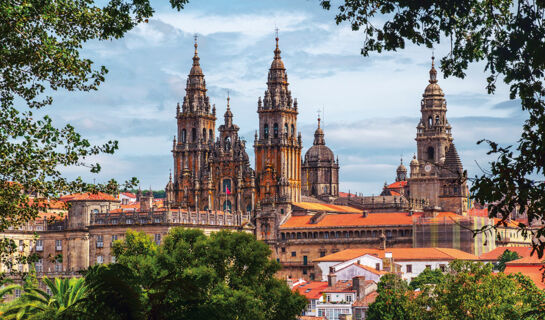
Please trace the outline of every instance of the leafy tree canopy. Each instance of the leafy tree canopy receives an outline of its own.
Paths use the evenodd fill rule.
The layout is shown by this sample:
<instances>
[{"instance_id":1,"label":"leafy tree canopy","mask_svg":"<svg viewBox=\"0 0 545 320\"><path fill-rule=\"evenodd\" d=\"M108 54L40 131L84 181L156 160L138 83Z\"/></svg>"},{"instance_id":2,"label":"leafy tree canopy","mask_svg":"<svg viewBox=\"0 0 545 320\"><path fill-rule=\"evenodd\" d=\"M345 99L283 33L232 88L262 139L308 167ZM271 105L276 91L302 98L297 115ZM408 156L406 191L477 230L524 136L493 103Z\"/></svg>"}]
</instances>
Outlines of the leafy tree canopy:
<instances>
[{"instance_id":1,"label":"leafy tree canopy","mask_svg":"<svg viewBox=\"0 0 545 320\"><path fill-rule=\"evenodd\" d=\"M374 303L369 307L369 319L440 319L451 320L478 319L513 320L526 319L531 320L544 319L545 311L545 291L538 289L530 279L520 274L514 275L507 275L503 273L493 273L491 264L455 261L449 265L449 270L441 276L428 271L421 279L416 278L419 290L414 292L410 291L408 286L399 283L404 281L395 276L383 277L379 284L379 295Z\"/></svg>"},{"instance_id":2,"label":"leafy tree canopy","mask_svg":"<svg viewBox=\"0 0 545 320\"><path fill-rule=\"evenodd\" d=\"M336 23L349 22L353 30L363 29L365 38L361 53L366 56L373 52L393 51L404 48L409 43L430 47L441 42L450 43L450 53L441 59L441 69L446 77L453 76L463 78L470 63L484 61L487 78L486 89L491 94L495 92L498 79L510 86L510 99L520 99L522 109L527 115L520 138L515 146L501 146L491 140L480 140L490 147L489 153L498 157L491 163L489 171L475 177L471 190L476 201L488 204L490 217L503 218L498 224L503 224L514 209L527 214L529 221L545 219L545 87L543 82L545 66L545 2L541 0L467 0L445 1L381 0L341 0L336 17ZM527 229L527 225L520 224L521 231L533 233L538 241L533 245L541 258L545 246L545 226L536 231ZM319 0L324 9L330 9L334 0Z\"/></svg>"},{"instance_id":3,"label":"leafy tree canopy","mask_svg":"<svg viewBox=\"0 0 545 320\"><path fill-rule=\"evenodd\" d=\"M279 264L270 259L270 250L266 244L256 240L254 236L247 233L223 231L213 233L208 237L200 230L195 229L173 228L159 246L148 236L143 233L128 231L124 240L114 243L113 253L116 257L118 263L132 271L137 282L143 289L144 303L148 319L295 319L308 303L304 297L291 291L283 281L274 278L275 272L279 270Z\"/></svg>"},{"instance_id":4,"label":"leafy tree canopy","mask_svg":"<svg viewBox=\"0 0 545 320\"><path fill-rule=\"evenodd\" d=\"M411 280L409 287L412 290L423 288L424 285L432 285L437 284L441 282L443 277L443 274L440 269L436 269L432 270L431 268L427 268L422 272L418 276Z\"/></svg>"},{"instance_id":5,"label":"leafy tree canopy","mask_svg":"<svg viewBox=\"0 0 545 320\"><path fill-rule=\"evenodd\" d=\"M62 177L62 168L69 166L85 166L95 173L100 172L100 164L89 162L88 157L102 153L112 153L118 148L117 141L110 141L102 145L94 145L75 131L71 125L56 127L52 118L46 115L47 107L54 103L50 93L55 90L76 91L95 91L105 79L107 70L104 66L95 67L92 61L80 55L83 44L90 40L110 40L120 38L140 22L145 22L154 12L149 0L112 0L108 1L78 0L55 1L51 0L14 0L0 2L0 233L10 226L16 227L36 217L40 211L48 210L51 200L64 193L101 190L115 194L120 186L113 180L106 184L90 185L79 179L72 181ZM12 251L14 244L10 239L0 239L0 260L4 260ZM170 0L172 7L180 11L189 0ZM129 188L137 184L134 178L123 186ZM31 202L28 195L33 195L38 198Z\"/></svg>"}]
</instances>

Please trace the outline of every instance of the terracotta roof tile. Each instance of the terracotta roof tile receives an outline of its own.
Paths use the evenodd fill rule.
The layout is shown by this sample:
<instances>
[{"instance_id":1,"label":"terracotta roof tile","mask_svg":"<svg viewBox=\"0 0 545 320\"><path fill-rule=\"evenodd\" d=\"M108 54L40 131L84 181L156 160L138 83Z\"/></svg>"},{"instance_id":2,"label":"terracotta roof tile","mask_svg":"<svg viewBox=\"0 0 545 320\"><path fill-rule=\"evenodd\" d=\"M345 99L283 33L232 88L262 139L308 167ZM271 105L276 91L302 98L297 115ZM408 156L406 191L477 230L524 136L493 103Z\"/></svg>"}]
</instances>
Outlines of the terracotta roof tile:
<instances>
[{"instance_id":1,"label":"terracotta roof tile","mask_svg":"<svg viewBox=\"0 0 545 320\"><path fill-rule=\"evenodd\" d=\"M484 260L491 261L498 260L501 255L507 250L514 252L515 252L521 257L525 257L530 256L532 249L533 248L528 246L520 247L507 247L503 246L501 247L497 247L494 249L490 251L479 256L479 259Z\"/></svg>"},{"instance_id":2,"label":"terracotta roof tile","mask_svg":"<svg viewBox=\"0 0 545 320\"><path fill-rule=\"evenodd\" d=\"M333 212L352 213L362 213L363 211L358 209L347 206L338 205L322 203L306 202L295 202L291 205L307 210L318 211Z\"/></svg>"},{"instance_id":3,"label":"terracotta roof tile","mask_svg":"<svg viewBox=\"0 0 545 320\"><path fill-rule=\"evenodd\" d=\"M520 273L528 277L535 283L538 288L545 290L545 284L543 276L543 269L542 269L545 264L539 265L520 265L507 263L505 268L504 273L509 274L513 274Z\"/></svg>"},{"instance_id":4,"label":"terracotta roof tile","mask_svg":"<svg viewBox=\"0 0 545 320\"><path fill-rule=\"evenodd\" d=\"M117 201L117 199L111 195L101 192L97 192L99 193L77 193L63 196L61 199L63 201L71 201L90 200L96 200L113 201Z\"/></svg>"},{"instance_id":5,"label":"terracotta roof tile","mask_svg":"<svg viewBox=\"0 0 545 320\"><path fill-rule=\"evenodd\" d=\"M407 185L407 181L397 181L391 184L386 187L388 189L400 189L406 186Z\"/></svg>"},{"instance_id":6,"label":"terracotta roof tile","mask_svg":"<svg viewBox=\"0 0 545 320\"><path fill-rule=\"evenodd\" d=\"M328 214L322 219L316 223L311 223L312 215L298 216L291 216L286 222L280 226L281 229L296 228L313 228L332 227L355 226L388 225L413 225L413 218L420 217L423 213L416 213L411 216L408 213L402 212L396 213L374 213L368 214L366 218L361 214L353 214L349 213L343 214Z\"/></svg>"},{"instance_id":7,"label":"terracotta roof tile","mask_svg":"<svg viewBox=\"0 0 545 320\"><path fill-rule=\"evenodd\" d=\"M401 261L434 260L446 261L458 259L463 260L480 260L477 256L467 253L457 249L443 248L389 248L385 250L375 249L360 248L358 249L348 249L313 260L316 262L337 261L346 261L367 254L374 255L380 258L384 258L386 252L391 252L394 260Z\"/></svg>"},{"instance_id":8,"label":"terracotta roof tile","mask_svg":"<svg viewBox=\"0 0 545 320\"><path fill-rule=\"evenodd\" d=\"M373 291L363 298L355 301L352 306L355 307L367 307L374 302L378 296L378 293L375 291Z\"/></svg>"},{"instance_id":9,"label":"terracotta roof tile","mask_svg":"<svg viewBox=\"0 0 545 320\"><path fill-rule=\"evenodd\" d=\"M301 284L297 285L292 288L292 291L296 291L310 300L311 299L319 299L322 295L324 289L328 287L328 283L326 282L315 281L311 281L309 282L305 282Z\"/></svg>"}]
</instances>

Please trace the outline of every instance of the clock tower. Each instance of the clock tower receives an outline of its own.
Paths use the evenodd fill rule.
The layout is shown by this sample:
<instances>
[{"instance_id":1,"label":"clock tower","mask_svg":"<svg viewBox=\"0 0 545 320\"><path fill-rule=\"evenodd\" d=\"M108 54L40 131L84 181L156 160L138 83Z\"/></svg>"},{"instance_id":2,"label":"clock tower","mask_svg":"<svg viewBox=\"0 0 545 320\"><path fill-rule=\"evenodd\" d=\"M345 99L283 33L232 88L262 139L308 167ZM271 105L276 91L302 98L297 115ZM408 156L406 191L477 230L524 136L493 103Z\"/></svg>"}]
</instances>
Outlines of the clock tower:
<instances>
[{"instance_id":1,"label":"clock tower","mask_svg":"<svg viewBox=\"0 0 545 320\"><path fill-rule=\"evenodd\" d=\"M439 207L444 211L450 211L460 214L466 213L468 204L468 189L466 183L466 175L454 144L450 125L446 117L447 105L444 94L437 81L437 72L434 66L434 58L433 56L429 82L426 88L421 101L421 118L417 128L417 152L410 165L411 171L409 182L409 197L420 200L424 200L432 206Z\"/></svg>"}]
</instances>

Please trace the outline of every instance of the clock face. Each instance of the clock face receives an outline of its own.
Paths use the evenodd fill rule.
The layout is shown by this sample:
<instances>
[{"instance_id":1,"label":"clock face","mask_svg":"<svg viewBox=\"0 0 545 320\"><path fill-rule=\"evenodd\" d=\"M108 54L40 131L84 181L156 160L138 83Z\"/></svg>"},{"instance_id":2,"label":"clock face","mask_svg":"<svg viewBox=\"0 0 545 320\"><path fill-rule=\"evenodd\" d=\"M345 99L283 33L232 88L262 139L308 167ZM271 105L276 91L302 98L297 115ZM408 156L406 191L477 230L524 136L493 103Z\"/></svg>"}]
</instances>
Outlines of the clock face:
<instances>
[{"instance_id":1,"label":"clock face","mask_svg":"<svg viewBox=\"0 0 545 320\"><path fill-rule=\"evenodd\" d=\"M427 164L424 169L425 169L426 172L430 172L432 168L430 164Z\"/></svg>"}]
</instances>

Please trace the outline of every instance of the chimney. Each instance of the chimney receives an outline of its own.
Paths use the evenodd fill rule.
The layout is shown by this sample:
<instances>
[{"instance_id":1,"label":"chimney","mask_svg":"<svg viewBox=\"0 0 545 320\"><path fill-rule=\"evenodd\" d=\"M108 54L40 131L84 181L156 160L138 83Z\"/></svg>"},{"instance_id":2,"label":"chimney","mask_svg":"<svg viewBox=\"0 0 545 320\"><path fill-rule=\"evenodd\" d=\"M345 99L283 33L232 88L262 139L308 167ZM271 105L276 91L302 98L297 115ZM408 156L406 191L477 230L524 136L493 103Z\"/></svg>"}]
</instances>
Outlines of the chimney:
<instances>
[{"instance_id":1,"label":"chimney","mask_svg":"<svg viewBox=\"0 0 545 320\"><path fill-rule=\"evenodd\" d=\"M353 290L356 291L356 295L357 299L363 298L365 295L365 285L364 283L366 278L364 277L366 276L357 276L352 279L353 286Z\"/></svg>"},{"instance_id":2,"label":"chimney","mask_svg":"<svg viewBox=\"0 0 545 320\"><path fill-rule=\"evenodd\" d=\"M368 215L368 211L364 210L363 212L363 216L365 219Z\"/></svg>"},{"instance_id":3,"label":"chimney","mask_svg":"<svg viewBox=\"0 0 545 320\"><path fill-rule=\"evenodd\" d=\"M331 287L335 285L337 281L336 276L336 274L334 272L334 268L332 267L330 267L330 271L328 275L328 286Z\"/></svg>"}]
</instances>

